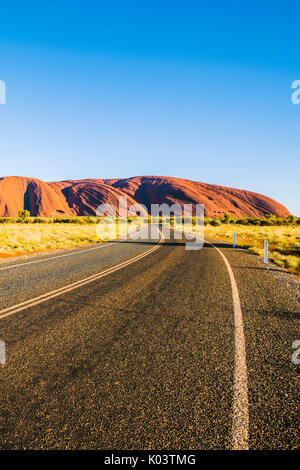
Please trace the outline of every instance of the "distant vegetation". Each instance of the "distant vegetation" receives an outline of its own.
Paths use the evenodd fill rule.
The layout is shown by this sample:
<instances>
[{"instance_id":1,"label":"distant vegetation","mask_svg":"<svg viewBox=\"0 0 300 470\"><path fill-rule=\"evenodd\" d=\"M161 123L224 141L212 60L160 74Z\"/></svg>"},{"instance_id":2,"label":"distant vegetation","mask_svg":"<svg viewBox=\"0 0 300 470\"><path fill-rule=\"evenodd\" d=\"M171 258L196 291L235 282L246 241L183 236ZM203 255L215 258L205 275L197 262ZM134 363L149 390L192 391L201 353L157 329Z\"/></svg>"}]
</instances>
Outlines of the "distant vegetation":
<instances>
[{"instance_id":1,"label":"distant vegetation","mask_svg":"<svg viewBox=\"0 0 300 470\"><path fill-rule=\"evenodd\" d=\"M207 225L218 226L224 224L263 226L283 226L300 224L300 219L292 215L285 218L276 216L271 214L267 214L263 217L246 217L242 218L238 217L231 217L229 213L223 216L211 218L207 217L204 218L204 224ZM13 224L17 223L36 224L95 224L101 222L104 217L90 216L58 217L31 217L29 211L24 210L19 212L18 217L0 217L0 224ZM170 222L171 224L184 222L185 223L191 223L195 226L197 222L196 217L187 217L184 219L178 216L170 217L158 217L153 219L154 222L165 223ZM126 218L128 223L132 222L136 217L131 216ZM121 219L119 220L125 222L126 219ZM144 218L145 222L148 220Z\"/></svg>"},{"instance_id":2,"label":"distant vegetation","mask_svg":"<svg viewBox=\"0 0 300 470\"><path fill-rule=\"evenodd\" d=\"M205 236L224 241L231 244L233 240L233 233L236 232L236 245L240 247L248 249L262 257L264 253L264 240L269 240L269 259L290 272L298 276L300 275L300 225L298 220L292 224L292 220L284 224L262 224L262 226L257 226L249 224L221 224L216 226L210 225L205 226Z\"/></svg>"},{"instance_id":3,"label":"distant vegetation","mask_svg":"<svg viewBox=\"0 0 300 470\"><path fill-rule=\"evenodd\" d=\"M209 224L213 226L217 226L223 224L245 225L264 226L279 226L300 224L300 219L292 215L285 218L275 216L271 214L267 214L263 217L250 217L240 218L232 217L228 214L226 214L222 217L210 218L205 218L205 226Z\"/></svg>"},{"instance_id":4,"label":"distant vegetation","mask_svg":"<svg viewBox=\"0 0 300 470\"><path fill-rule=\"evenodd\" d=\"M0 217L0 225L0 257L9 256L24 253L79 246L101 241L112 239L112 235L106 230L103 218L94 216L54 217L31 217L28 211L20 211L17 217ZM210 218L204 217L205 236L232 243L233 233L236 232L237 246L249 249L262 257L264 240L268 238L270 253L269 259L294 274L300 276L300 219L294 216L290 216L286 218L280 218L275 216L235 218L226 213L223 217ZM184 222L188 230L196 230L200 221L193 217L174 217L157 217L152 220L156 223L169 223L175 228ZM120 224L126 223L130 224L134 222L144 223L149 220L145 217L136 218L132 217L117 219ZM101 223L97 229L97 223Z\"/></svg>"},{"instance_id":5,"label":"distant vegetation","mask_svg":"<svg viewBox=\"0 0 300 470\"><path fill-rule=\"evenodd\" d=\"M17 223L28 224L78 224L82 225L85 224L94 224L98 223L101 218L100 217L88 216L61 217L34 217L29 215L31 214L27 211L20 211L17 217L0 217L0 223L5 224L13 224ZM21 212L28 212L28 215L22 215Z\"/></svg>"}]
</instances>

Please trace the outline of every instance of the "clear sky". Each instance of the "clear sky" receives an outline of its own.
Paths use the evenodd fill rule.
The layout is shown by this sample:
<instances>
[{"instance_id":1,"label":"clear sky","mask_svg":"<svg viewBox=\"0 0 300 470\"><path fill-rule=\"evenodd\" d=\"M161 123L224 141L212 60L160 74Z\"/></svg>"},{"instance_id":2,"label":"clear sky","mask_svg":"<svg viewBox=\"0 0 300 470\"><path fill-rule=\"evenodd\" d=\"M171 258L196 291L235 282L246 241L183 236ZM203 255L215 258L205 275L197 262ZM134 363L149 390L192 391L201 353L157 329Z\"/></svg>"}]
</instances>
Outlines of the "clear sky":
<instances>
[{"instance_id":1,"label":"clear sky","mask_svg":"<svg viewBox=\"0 0 300 470\"><path fill-rule=\"evenodd\" d=\"M66 179L126 177L140 175L158 175L182 177L210 183L246 189L269 195L285 205L295 214L300 216L299 180L300 160L300 105L291 104L292 82L300 78L300 6L297 2L251 1L136 1L66 0L20 1L1 2L0 53L0 79L7 83L7 105L0 105L0 138L1 176L14 175L30 176L49 181Z\"/></svg>"}]
</instances>

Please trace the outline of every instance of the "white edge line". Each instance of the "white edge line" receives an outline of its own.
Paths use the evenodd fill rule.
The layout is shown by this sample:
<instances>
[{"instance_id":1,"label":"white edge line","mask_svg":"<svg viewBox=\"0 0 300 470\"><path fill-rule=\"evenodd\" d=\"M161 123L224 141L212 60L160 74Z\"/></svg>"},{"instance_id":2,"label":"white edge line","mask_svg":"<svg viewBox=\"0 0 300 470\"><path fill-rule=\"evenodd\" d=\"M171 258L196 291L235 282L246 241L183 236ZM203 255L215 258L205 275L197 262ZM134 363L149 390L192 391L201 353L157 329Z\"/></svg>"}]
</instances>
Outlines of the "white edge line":
<instances>
[{"instance_id":1,"label":"white edge line","mask_svg":"<svg viewBox=\"0 0 300 470\"><path fill-rule=\"evenodd\" d=\"M248 450L248 443L249 439L248 432L249 423L248 402L248 389L247 370L245 340L243 320L238 289L232 269L228 260L221 250L214 245L206 241L210 245L217 250L223 259L229 274L232 290L234 315L235 335L235 359L234 382L233 412L232 435L232 446L233 450ZM89 277L35 298L0 311L0 320L30 307L46 301L75 289L107 275L120 269L146 256L159 248L164 239L162 234L159 242L156 246L137 256L95 275ZM88 251L94 249L101 248L116 243L115 242L81 251ZM40 260L27 263L23 263L20 265L35 263L48 260ZM51 258L51 259L76 254L77 252ZM7 269L14 266L10 266L2 269Z\"/></svg>"},{"instance_id":2,"label":"white edge line","mask_svg":"<svg viewBox=\"0 0 300 470\"><path fill-rule=\"evenodd\" d=\"M101 272L55 290L41 295L32 299L26 301L12 306L7 308L0 311L0 320L7 317L24 310L30 307L34 306L80 287L94 281L106 276L120 269L133 263L155 251L160 247L164 240L162 233L159 242L155 246L144 252L136 256L117 265L107 269Z\"/></svg>"},{"instance_id":3,"label":"white edge line","mask_svg":"<svg viewBox=\"0 0 300 470\"><path fill-rule=\"evenodd\" d=\"M247 366L246 357L246 351L244 331L243 319L238 289L232 268L228 260L221 250L214 245L206 241L206 242L217 250L223 259L230 277L232 291L234 315L235 337L235 353L234 376L233 414L232 431L232 446L233 450L249 450L249 415Z\"/></svg>"}]
</instances>

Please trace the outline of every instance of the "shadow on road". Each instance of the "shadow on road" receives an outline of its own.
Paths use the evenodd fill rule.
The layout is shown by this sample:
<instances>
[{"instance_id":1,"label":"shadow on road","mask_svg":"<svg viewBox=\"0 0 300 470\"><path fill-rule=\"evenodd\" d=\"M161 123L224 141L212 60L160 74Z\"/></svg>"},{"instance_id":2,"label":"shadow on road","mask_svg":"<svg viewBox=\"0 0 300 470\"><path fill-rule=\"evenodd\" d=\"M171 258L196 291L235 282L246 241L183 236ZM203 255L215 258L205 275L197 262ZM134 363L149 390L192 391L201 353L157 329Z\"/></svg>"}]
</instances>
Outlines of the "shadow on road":
<instances>
[{"instance_id":1,"label":"shadow on road","mask_svg":"<svg viewBox=\"0 0 300 470\"><path fill-rule=\"evenodd\" d=\"M153 245L157 245L159 241L160 240L135 240L130 239L126 240L119 240L114 243L118 243L126 244L130 243L136 244ZM188 243L192 243L195 242L195 239L189 240L179 240L171 239L167 241L164 241L162 244L166 246L185 246L187 242ZM214 247L221 248L233 249L234 248L230 245L223 243L219 242L215 242L213 243ZM210 243L204 242L203 247L206 248L213 248ZM235 249L238 248L237 246Z\"/></svg>"}]
</instances>

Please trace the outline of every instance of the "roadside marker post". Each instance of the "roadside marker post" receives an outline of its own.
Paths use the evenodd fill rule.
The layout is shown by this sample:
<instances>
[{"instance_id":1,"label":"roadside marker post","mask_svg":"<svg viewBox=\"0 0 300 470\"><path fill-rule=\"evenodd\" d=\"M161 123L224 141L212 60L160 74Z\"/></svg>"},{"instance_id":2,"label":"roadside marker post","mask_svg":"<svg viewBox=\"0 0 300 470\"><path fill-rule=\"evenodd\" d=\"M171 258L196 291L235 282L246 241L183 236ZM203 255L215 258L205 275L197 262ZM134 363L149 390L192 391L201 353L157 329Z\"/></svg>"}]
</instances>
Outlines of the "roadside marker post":
<instances>
[{"instance_id":1,"label":"roadside marker post","mask_svg":"<svg viewBox=\"0 0 300 470\"><path fill-rule=\"evenodd\" d=\"M233 246L235 249L236 243L236 232L234 232L233 235Z\"/></svg>"},{"instance_id":2,"label":"roadside marker post","mask_svg":"<svg viewBox=\"0 0 300 470\"><path fill-rule=\"evenodd\" d=\"M264 263L267 264L268 262L268 240L265 240L264 245Z\"/></svg>"}]
</instances>

